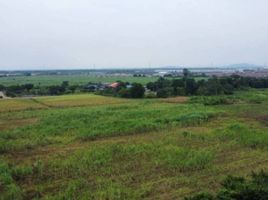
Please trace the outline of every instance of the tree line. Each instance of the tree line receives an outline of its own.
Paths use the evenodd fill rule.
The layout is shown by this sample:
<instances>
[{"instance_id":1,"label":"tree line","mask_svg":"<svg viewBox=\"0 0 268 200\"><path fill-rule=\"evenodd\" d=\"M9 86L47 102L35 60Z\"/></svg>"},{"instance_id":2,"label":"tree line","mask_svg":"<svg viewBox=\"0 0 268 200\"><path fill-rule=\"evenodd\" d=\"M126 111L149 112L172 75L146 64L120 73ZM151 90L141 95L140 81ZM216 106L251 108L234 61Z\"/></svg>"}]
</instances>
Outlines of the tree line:
<instances>
[{"instance_id":1,"label":"tree line","mask_svg":"<svg viewBox=\"0 0 268 200\"><path fill-rule=\"evenodd\" d=\"M60 95L74 92L74 90L78 87L74 86L70 86L68 81L63 81L60 85L44 86L35 86L34 84L30 83L19 85L14 85L8 86L0 85L0 91L4 91L6 95L11 97L33 95L35 96L40 95Z\"/></svg>"},{"instance_id":2,"label":"tree line","mask_svg":"<svg viewBox=\"0 0 268 200\"><path fill-rule=\"evenodd\" d=\"M90 83L82 85L70 85L68 81L63 81L60 85L42 86L36 86L30 83L19 85L6 86L0 85L0 91L4 91L6 95L11 97L31 95L35 96L46 95L59 95L80 92L80 93L87 92L94 92L99 95L112 96L126 98L134 98L153 97L164 98L174 96L201 96L224 95L231 95L234 91L246 88L268 88L268 78L240 77L242 76L235 75L224 77L214 77L198 80L192 77L190 71L186 69L183 72L183 77L176 79L172 79L161 77L156 81L147 83L145 87L138 83L132 83L117 81L117 86L113 88L105 86L100 83Z\"/></svg>"},{"instance_id":3,"label":"tree line","mask_svg":"<svg viewBox=\"0 0 268 200\"><path fill-rule=\"evenodd\" d=\"M60 85L42 86L36 86L30 83L19 85L12 85L6 87L0 84L0 91L4 91L7 96L11 97L24 96L28 96L33 95L31 96L54 95L61 95L65 94L78 93L93 92L100 95L111 96L126 98L140 98L144 97L145 89L142 84L136 83L132 83L117 81L118 85L116 88L107 87L99 83L90 83L83 85L70 85L68 81L63 81ZM97 89L91 86L92 85L103 86Z\"/></svg>"},{"instance_id":4,"label":"tree line","mask_svg":"<svg viewBox=\"0 0 268 200\"><path fill-rule=\"evenodd\" d=\"M125 98L143 98L145 94L145 89L143 85L139 83L133 83L131 84L127 82L124 82L118 81L118 86L115 88L105 88L104 90L100 90L95 93L97 94L107 96L111 96Z\"/></svg>"},{"instance_id":5,"label":"tree line","mask_svg":"<svg viewBox=\"0 0 268 200\"><path fill-rule=\"evenodd\" d=\"M197 80L188 76L184 76L183 78L179 79L172 79L172 80L164 78L160 78L155 82L151 82L147 83L146 87L150 90L155 92L157 97L163 98L171 96L176 96L180 95L183 96L200 95L204 96L217 95L221 95L225 94L228 95L233 94L234 91L244 88L268 88L268 78L263 78L243 77L236 75L226 77L213 77L207 79Z\"/></svg>"}]
</instances>

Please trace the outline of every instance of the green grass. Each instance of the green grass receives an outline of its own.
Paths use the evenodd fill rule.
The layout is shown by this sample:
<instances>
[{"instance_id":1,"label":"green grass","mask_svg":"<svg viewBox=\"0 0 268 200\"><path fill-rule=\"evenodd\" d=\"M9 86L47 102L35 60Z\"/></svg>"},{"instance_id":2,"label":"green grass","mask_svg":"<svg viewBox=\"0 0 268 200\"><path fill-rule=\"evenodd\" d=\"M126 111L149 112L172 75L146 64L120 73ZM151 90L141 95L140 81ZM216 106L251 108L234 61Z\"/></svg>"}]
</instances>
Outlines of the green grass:
<instances>
[{"instance_id":1,"label":"green grass","mask_svg":"<svg viewBox=\"0 0 268 200\"><path fill-rule=\"evenodd\" d=\"M4 77L0 77L0 85L8 86L13 85L18 85L30 83L34 84L36 86L42 86L59 85L64 81L69 81L70 86L71 85L76 85L85 84L90 82L97 83L110 83L118 81L128 82L133 83L133 82L140 83L144 85L145 85L149 82L153 82L157 81L159 77L154 77L150 76L146 77L121 76L103 75L41 75L39 76L24 76ZM208 79L205 77L197 77L194 79L199 80ZM167 79L171 79L173 78L169 78Z\"/></svg>"},{"instance_id":2,"label":"green grass","mask_svg":"<svg viewBox=\"0 0 268 200\"><path fill-rule=\"evenodd\" d=\"M109 83L117 81L131 82L135 82L140 83L145 85L146 83L155 81L159 78L157 77L144 77L122 76L113 76L109 75L105 76L87 75L44 75L40 76L27 76L5 77L0 77L0 84L7 86L21 84L31 83L37 86L42 86L59 85L64 81L69 81L70 86L71 85L80 84L85 84L89 82L93 82L98 83L100 82L105 83Z\"/></svg>"},{"instance_id":3,"label":"green grass","mask_svg":"<svg viewBox=\"0 0 268 200\"><path fill-rule=\"evenodd\" d=\"M223 129L217 129L215 130L215 134L221 141L224 140L233 140L240 144L253 148L267 148L268 146L268 131L266 130L259 130L256 127L252 128L249 127L244 124L239 123L235 123L230 125Z\"/></svg>"},{"instance_id":4,"label":"green grass","mask_svg":"<svg viewBox=\"0 0 268 200\"><path fill-rule=\"evenodd\" d=\"M194 102L166 101L155 99L127 100L91 95L68 95L56 97L39 97L32 99L16 99L0 101L0 165L0 199L140 199L181 199L200 191L208 191L215 192L226 175L233 174L244 176L253 171L268 170L268 136L266 118L268 114L268 90L251 90L236 93L232 98L238 99L230 104L214 103L204 105L203 99Z\"/></svg>"},{"instance_id":5,"label":"green grass","mask_svg":"<svg viewBox=\"0 0 268 200\"><path fill-rule=\"evenodd\" d=\"M36 111L29 111L24 113L23 118L32 118L34 117L39 119L39 123L26 126L19 128L3 131L0 137L0 151L6 151L10 148L11 150L27 148L33 148L39 145L44 145L61 142L61 137L65 139L69 138L72 140L93 140L104 137L124 135L145 133L149 131L159 130L174 126L191 126L198 125L209 120L219 114L211 108L209 109L201 105L196 105L194 112L192 109L194 105L182 104L175 105L164 103L158 103L155 101L149 101L140 100L136 101L129 101L128 103L124 102L124 105L106 106L107 105L88 108L81 107L60 109L48 109ZM99 98L92 95L92 99Z\"/></svg>"}]
</instances>

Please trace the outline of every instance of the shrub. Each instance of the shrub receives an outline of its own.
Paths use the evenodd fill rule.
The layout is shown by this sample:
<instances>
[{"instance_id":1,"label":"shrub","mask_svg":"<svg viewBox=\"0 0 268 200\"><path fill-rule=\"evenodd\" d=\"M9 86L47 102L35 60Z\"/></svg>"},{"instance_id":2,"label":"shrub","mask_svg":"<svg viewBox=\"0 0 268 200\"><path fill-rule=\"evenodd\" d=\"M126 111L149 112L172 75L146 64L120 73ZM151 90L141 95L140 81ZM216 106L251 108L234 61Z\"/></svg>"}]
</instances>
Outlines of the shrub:
<instances>
[{"instance_id":1,"label":"shrub","mask_svg":"<svg viewBox=\"0 0 268 200\"><path fill-rule=\"evenodd\" d=\"M194 97L190 98L190 102L193 103L201 103L205 105L225 105L232 104L236 102L237 102L237 98L235 98L230 96L226 97L228 96L210 96L208 97L203 96L199 97Z\"/></svg>"},{"instance_id":2,"label":"shrub","mask_svg":"<svg viewBox=\"0 0 268 200\"><path fill-rule=\"evenodd\" d=\"M234 140L239 143L243 145L248 146L252 148L263 148L268 147L268 134L265 133L265 132L254 129L251 129L247 127L247 126L243 124L236 123L230 125L224 129L218 130L216 130L216 135L219 139L224 140Z\"/></svg>"},{"instance_id":3,"label":"shrub","mask_svg":"<svg viewBox=\"0 0 268 200\"><path fill-rule=\"evenodd\" d=\"M120 97L125 98L130 98L131 96L130 90L126 88L122 88L119 92L120 93L118 93Z\"/></svg>"},{"instance_id":4,"label":"shrub","mask_svg":"<svg viewBox=\"0 0 268 200\"><path fill-rule=\"evenodd\" d=\"M204 193L198 194L192 197L188 197L184 199L187 200L267 200L268 198L268 173L262 171L258 173L252 173L251 178L250 180L247 180L242 177L239 177L229 176L223 181L221 190L215 195L210 194L208 193Z\"/></svg>"},{"instance_id":5,"label":"shrub","mask_svg":"<svg viewBox=\"0 0 268 200\"><path fill-rule=\"evenodd\" d=\"M179 116L180 117L176 118L176 121L180 123L181 125L185 126L194 125L198 125L204 122L207 122L210 118L214 116L214 114L212 113L207 113L198 112L194 113L191 113Z\"/></svg>"},{"instance_id":6,"label":"shrub","mask_svg":"<svg viewBox=\"0 0 268 200\"><path fill-rule=\"evenodd\" d=\"M14 182L12 175L12 170L4 161L0 160L0 183L1 199L5 200L14 199L18 200L22 199L22 193L20 189Z\"/></svg>"},{"instance_id":7,"label":"shrub","mask_svg":"<svg viewBox=\"0 0 268 200\"><path fill-rule=\"evenodd\" d=\"M164 88L162 89L161 89L157 91L157 97L160 98L166 98L173 95L173 89L171 88Z\"/></svg>"},{"instance_id":8,"label":"shrub","mask_svg":"<svg viewBox=\"0 0 268 200\"><path fill-rule=\"evenodd\" d=\"M130 89L130 96L133 98L142 98L144 96L145 90L143 86L144 85L142 85L138 83L133 83L131 88Z\"/></svg>"}]
</instances>

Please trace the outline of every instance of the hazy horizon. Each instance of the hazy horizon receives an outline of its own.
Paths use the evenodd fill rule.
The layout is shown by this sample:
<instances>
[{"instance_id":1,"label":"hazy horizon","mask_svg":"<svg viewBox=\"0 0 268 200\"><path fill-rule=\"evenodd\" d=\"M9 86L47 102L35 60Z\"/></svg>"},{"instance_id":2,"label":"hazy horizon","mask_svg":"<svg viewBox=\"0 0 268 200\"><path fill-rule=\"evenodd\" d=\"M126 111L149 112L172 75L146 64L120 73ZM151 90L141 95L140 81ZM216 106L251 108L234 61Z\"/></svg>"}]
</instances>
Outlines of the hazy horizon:
<instances>
[{"instance_id":1,"label":"hazy horizon","mask_svg":"<svg viewBox=\"0 0 268 200\"><path fill-rule=\"evenodd\" d=\"M221 66L239 63L248 63L267 67L268 59L266 53L268 49L268 11L268 0L220 0L216 1L210 0L169 0L165 1L157 0L137 1L121 0L60 0L56 1L48 0L0 0L0 70L63 69L81 69L157 67L170 66L203 67Z\"/></svg>"}]
</instances>

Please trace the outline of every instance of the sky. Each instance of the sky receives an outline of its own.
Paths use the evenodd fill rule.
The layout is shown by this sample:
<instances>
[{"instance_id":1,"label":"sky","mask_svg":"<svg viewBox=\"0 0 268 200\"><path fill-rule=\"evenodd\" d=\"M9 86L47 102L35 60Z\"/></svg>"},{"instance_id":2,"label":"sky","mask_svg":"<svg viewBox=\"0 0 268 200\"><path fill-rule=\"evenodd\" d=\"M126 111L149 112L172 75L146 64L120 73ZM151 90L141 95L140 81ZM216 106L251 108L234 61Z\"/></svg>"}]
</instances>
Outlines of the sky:
<instances>
[{"instance_id":1,"label":"sky","mask_svg":"<svg viewBox=\"0 0 268 200\"><path fill-rule=\"evenodd\" d=\"M268 65L268 0L126 0L0 0L0 70L25 69L54 69L111 68L177 66L217 66L238 63L249 63L261 65Z\"/></svg>"}]
</instances>

